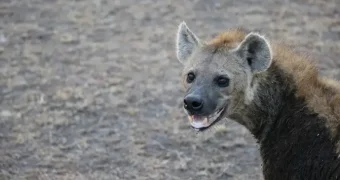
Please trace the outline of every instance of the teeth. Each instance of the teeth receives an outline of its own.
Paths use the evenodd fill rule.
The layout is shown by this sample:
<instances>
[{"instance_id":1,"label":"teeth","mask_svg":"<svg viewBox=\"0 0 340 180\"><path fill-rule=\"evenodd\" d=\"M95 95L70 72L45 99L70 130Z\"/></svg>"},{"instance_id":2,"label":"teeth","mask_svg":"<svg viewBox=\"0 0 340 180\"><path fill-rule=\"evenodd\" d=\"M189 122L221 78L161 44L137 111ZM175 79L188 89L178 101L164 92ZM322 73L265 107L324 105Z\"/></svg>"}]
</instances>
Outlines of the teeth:
<instances>
[{"instance_id":1,"label":"teeth","mask_svg":"<svg viewBox=\"0 0 340 180\"><path fill-rule=\"evenodd\" d=\"M205 118L203 122L203 124L208 125L208 118Z\"/></svg>"},{"instance_id":2,"label":"teeth","mask_svg":"<svg viewBox=\"0 0 340 180\"><path fill-rule=\"evenodd\" d=\"M191 126L192 126L197 129L207 127L217 119L221 114L223 110L220 110L216 112L211 116L207 117L197 116L196 115L188 116L188 118L190 122Z\"/></svg>"}]
</instances>

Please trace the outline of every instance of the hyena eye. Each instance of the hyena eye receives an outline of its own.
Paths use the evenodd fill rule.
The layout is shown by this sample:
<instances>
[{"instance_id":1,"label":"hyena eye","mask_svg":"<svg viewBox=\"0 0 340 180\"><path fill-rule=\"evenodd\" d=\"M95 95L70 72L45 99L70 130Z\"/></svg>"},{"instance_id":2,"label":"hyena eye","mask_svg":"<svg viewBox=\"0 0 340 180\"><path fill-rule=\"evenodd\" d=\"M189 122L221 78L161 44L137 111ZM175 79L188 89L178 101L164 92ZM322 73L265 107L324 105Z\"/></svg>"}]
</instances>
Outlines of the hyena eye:
<instances>
[{"instance_id":1,"label":"hyena eye","mask_svg":"<svg viewBox=\"0 0 340 180\"><path fill-rule=\"evenodd\" d=\"M186 81L188 82L186 83L190 83L193 82L195 78L195 74L193 72L189 72L191 73L188 73Z\"/></svg>"},{"instance_id":2,"label":"hyena eye","mask_svg":"<svg viewBox=\"0 0 340 180\"><path fill-rule=\"evenodd\" d=\"M218 78L217 76L216 83L219 84L217 85L221 87L225 87L229 86L229 78L221 76L219 76Z\"/></svg>"}]
</instances>

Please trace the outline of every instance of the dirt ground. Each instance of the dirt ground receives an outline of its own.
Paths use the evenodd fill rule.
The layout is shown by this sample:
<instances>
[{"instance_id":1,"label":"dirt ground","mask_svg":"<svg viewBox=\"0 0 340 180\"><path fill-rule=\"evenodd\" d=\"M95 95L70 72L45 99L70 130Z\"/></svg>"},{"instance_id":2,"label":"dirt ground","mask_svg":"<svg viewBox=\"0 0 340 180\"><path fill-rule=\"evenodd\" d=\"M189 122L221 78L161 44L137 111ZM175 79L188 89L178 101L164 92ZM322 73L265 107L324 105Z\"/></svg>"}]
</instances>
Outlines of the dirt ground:
<instances>
[{"instance_id":1,"label":"dirt ground","mask_svg":"<svg viewBox=\"0 0 340 180\"><path fill-rule=\"evenodd\" d=\"M119 179L158 180L210 179L261 180L261 161L255 141L246 129L234 122L227 121L206 132L197 134L189 127L182 108L183 91L180 81L181 64L177 60L175 54L175 37L178 24L184 20L197 35L206 40L231 27L241 26L264 33L269 38L274 41L282 41L310 54L317 62L322 74L340 79L340 0L277 0L271 1L247 0L190 0L186 1L174 0L39 0L0 0L0 179L27 180L114 180Z\"/></svg>"}]
</instances>

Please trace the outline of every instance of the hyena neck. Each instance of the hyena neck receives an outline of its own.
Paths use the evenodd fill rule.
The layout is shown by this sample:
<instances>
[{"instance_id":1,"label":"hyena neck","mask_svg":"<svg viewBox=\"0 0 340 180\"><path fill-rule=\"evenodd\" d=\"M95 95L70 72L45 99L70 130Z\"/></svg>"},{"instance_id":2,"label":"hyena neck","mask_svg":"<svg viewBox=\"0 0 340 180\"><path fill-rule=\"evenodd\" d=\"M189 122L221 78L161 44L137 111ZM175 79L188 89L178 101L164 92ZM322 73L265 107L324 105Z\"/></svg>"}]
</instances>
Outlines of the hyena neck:
<instances>
[{"instance_id":1,"label":"hyena neck","mask_svg":"<svg viewBox=\"0 0 340 180\"><path fill-rule=\"evenodd\" d=\"M296 98L295 94L295 90L291 84L291 75L284 72L280 67L273 63L267 71L260 74L253 78L253 88L251 88L253 92L250 92L251 96L251 101L246 99L247 94L244 99L245 103L239 107L236 114L233 114L231 118L243 125L254 135L257 140L261 141L271 129L273 124L277 120L279 116L286 113L290 113L291 109L289 107L303 106L303 101Z\"/></svg>"},{"instance_id":2,"label":"hyena neck","mask_svg":"<svg viewBox=\"0 0 340 180\"><path fill-rule=\"evenodd\" d=\"M263 170L265 179L291 179L298 178L313 179L316 177L327 177L327 179L339 178L340 172L340 165L338 149L339 135L332 137L332 133L327 123L328 119L310 106L308 97L299 95L299 86L301 82L296 82L296 75L274 62L267 72L259 77L258 85L251 104L245 105L243 122L247 122L248 128L257 140L260 146L260 150L263 161ZM302 81L312 91L313 85L311 82ZM317 174L313 175L314 170Z\"/></svg>"}]
</instances>

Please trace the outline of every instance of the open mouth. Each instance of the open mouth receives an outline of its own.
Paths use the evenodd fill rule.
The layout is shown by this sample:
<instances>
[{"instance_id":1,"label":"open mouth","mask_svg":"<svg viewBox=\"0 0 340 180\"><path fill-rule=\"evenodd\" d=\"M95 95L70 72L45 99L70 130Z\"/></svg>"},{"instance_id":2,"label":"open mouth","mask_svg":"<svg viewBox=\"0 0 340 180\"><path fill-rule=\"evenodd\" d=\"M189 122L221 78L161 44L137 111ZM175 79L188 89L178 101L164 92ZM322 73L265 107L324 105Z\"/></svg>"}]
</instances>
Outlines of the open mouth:
<instances>
[{"instance_id":1,"label":"open mouth","mask_svg":"<svg viewBox=\"0 0 340 180\"><path fill-rule=\"evenodd\" d=\"M224 107L220 109L212 114L208 116L204 116L192 115L188 117L191 125L193 128L199 131L202 131L207 129L222 119L222 116L227 108Z\"/></svg>"}]
</instances>

